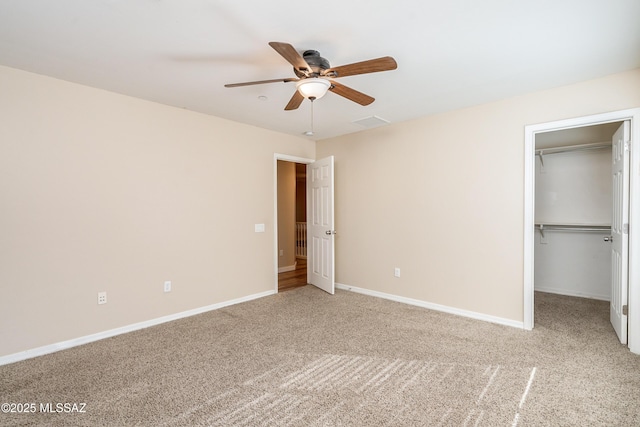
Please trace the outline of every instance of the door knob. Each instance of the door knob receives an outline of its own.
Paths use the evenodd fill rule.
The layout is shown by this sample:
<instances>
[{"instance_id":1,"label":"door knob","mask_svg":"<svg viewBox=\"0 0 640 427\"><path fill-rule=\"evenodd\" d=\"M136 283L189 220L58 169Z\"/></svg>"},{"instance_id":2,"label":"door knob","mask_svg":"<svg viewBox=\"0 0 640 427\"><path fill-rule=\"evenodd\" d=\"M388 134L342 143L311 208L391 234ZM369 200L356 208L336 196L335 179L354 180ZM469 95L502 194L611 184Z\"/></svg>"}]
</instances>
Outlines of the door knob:
<instances>
[{"instance_id":1,"label":"door knob","mask_svg":"<svg viewBox=\"0 0 640 427\"><path fill-rule=\"evenodd\" d=\"M324 234L329 235L336 234L336 231L328 230L324 232L326 233Z\"/></svg>"},{"instance_id":2,"label":"door knob","mask_svg":"<svg viewBox=\"0 0 640 427\"><path fill-rule=\"evenodd\" d=\"M612 242L613 240L613 236L606 236L603 238L605 242Z\"/></svg>"}]
</instances>

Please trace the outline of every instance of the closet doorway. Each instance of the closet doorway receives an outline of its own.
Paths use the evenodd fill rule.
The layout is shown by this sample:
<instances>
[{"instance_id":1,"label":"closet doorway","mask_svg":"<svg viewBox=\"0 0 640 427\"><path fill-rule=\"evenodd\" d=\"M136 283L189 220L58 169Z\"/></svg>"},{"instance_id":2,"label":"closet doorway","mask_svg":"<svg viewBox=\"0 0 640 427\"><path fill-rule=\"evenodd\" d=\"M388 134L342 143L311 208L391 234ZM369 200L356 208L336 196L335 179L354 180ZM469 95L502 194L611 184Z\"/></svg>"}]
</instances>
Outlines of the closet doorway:
<instances>
[{"instance_id":1,"label":"closet doorway","mask_svg":"<svg viewBox=\"0 0 640 427\"><path fill-rule=\"evenodd\" d=\"M532 329L534 325L533 303L535 290L573 296L585 297L612 301L611 320L622 343L628 343L633 352L640 353L640 317L636 311L640 308L640 285L637 280L639 264L626 251L637 251L639 241L630 224L639 216L638 174L631 174L626 183L627 193L614 192L612 141L614 133L626 122L629 137L625 138L631 153L640 145L638 134L640 109L625 111L537 125L527 126L525 132L525 202L524 323L525 329ZM615 262L615 245L628 238L621 264ZM630 170L638 171L640 158L627 152ZM621 283L620 278L628 280L628 289L621 293L611 283ZM629 215L623 224L616 225L616 219L625 208Z\"/></svg>"},{"instance_id":2,"label":"closet doorway","mask_svg":"<svg viewBox=\"0 0 640 427\"><path fill-rule=\"evenodd\" d=\"M612 217L612 136L621 125L620 121L598 125L588 126L538 134L535 139L535 194L534 291L611 301L611 248L610 241Z\"/></svg>"}]
</instances>

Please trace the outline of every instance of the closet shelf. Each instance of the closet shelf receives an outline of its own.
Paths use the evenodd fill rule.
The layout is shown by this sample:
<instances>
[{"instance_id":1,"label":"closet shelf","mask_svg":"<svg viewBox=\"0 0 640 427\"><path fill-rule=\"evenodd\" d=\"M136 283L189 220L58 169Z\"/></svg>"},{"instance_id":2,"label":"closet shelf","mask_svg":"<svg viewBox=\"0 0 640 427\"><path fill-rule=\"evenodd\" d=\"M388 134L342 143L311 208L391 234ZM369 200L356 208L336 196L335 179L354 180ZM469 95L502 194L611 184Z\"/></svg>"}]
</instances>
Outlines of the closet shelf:
<instances>
[{"instance_id":1,"label":"closet shelf","mask_svg":"<svg viewBox=\"0 0 640 427\"><path fill-rule=\"evenodd\" d=\"M535 226L540 232L543 238L545 231L549 230L564 231L596 232L611 232L611 225L605 224L586 224L564 223L536 223Z\"/></svg>"}]
</instances>

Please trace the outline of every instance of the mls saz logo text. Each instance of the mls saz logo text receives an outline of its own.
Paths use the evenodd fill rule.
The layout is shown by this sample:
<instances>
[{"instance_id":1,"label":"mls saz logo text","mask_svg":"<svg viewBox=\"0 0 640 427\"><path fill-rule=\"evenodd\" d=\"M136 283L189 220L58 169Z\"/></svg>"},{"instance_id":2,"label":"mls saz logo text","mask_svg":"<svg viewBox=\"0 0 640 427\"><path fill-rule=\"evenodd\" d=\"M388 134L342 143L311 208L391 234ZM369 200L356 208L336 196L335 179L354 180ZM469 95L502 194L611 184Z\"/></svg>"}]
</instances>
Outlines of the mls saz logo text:
<instances>
[{"instance_id":1,"label":"mls saz logo text","mask_svg":"<svg viewBox=\"0 0 640 427\"><path fill-rule=\"evenodd\" d=\"M50 403L40 403L40 412L59 413L86 413L86 403Z\"/></svg>"}]
</instances>

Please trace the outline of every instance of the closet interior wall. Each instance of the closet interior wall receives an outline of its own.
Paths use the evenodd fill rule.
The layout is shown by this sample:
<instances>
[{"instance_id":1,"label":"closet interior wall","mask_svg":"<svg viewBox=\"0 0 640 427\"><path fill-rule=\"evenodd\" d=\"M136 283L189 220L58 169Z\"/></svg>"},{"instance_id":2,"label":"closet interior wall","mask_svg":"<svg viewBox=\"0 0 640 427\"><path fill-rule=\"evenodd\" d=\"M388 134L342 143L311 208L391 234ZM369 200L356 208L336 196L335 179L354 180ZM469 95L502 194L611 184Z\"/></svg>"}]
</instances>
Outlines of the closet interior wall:
<instances>
[{"instance_id":1,"label":"closet interior wall","mask_svg":"<svg viewBox=\"0 0 640 427\"><path fill-rule=\"evenodd\" d=\"M536 156L535 181L535 217L536 229L534 251L534 289L539 291L604 300L610 300L611 288L611 246L605 239L610 233L612 207L611 145L603 147L583 150L575 149Z\"/></svg>"}]
</instances>

